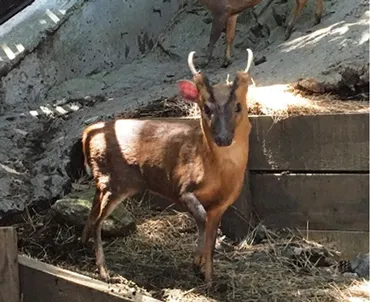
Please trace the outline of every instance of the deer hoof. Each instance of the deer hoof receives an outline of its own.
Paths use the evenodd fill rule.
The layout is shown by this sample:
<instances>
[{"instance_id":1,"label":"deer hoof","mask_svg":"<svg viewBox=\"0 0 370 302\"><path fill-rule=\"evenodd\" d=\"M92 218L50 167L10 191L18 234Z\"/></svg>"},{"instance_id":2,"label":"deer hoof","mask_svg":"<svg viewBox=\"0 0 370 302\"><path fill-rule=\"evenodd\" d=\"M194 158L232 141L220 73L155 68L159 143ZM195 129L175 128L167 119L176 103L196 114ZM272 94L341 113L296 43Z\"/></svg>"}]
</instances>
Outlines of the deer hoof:
<instances>
[{"instance_id":1,"label":"deer hoof","mask_svg":"<svg viewBox=\"0 0 370 302\"><path fill-rule=\"evenodd\" d=\"M321 22L321 16L320 15L316 15L315 13L315 17L314 26L320 24Z\"/></svg>"},{"instance_id":2,"label":"deer hoof","mask_svg":"<svg viewBox=\"0 0 370 302\"><path fill-rule=\"evenodd\" d=\"M290 37L293 30L293 28L289 26L286 28L285 35L285 40L288 40Z\"/></svg>"},{"instance_id":3,"label":"deer hoof","mask_svg":"<svg viewBox=\"0 0 370 302\"><path fill-rule=\"evenodd\" d=\"M100 278L104 281L108 283L110 279L110 278L107 268L104 266L99 266L99 272Z\"/></svg>"},{"instance_id":4,"label":"deer hoof","mask_svg":"<svg viewBox=\"0 0 370 302\"><path fill-rule=\"evenodd\" d=\"M207 288L210 289L211 288L213 283L212 282L212 278L209 279L205 278L205 283Z\"/></svg>"},{"instance_id":5,"label":"deer hoof","mask_svg":"<svg viewBox=\"0 0 370 302\"><path fill-rule=\"evenodd\" d=\"M225 58L222 65L223 68L227 68L230 64L231 66L232 60L230 58L225 57Z\"/></svg>"}]
</instances>

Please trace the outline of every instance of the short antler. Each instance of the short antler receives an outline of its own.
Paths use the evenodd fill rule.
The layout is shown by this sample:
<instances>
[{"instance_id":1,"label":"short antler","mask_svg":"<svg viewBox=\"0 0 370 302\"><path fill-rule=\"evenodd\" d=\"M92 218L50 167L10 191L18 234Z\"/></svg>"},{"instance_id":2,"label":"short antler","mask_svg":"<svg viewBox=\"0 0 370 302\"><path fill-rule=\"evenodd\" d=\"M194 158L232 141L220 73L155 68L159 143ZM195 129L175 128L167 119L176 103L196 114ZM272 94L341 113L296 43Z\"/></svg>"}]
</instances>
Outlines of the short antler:
<instances>
[{"instance_id":1,"label":"short antler","mask_svg":"<svg viewBox=\"0 0 370 302\"><path fill-rule=\"evenodd\" d=\"M252 50L248 48L248 49L245 50L248 52L248 58L247 65L244 71L246 73L248 72L250 68L254 58Z\"/></svg>"},{"instance_id":2,"label":"short antler","mask_svg":"<svg viewBox=\"0 0 370 302\"><path fill-rule=\"evenodd\" d=\"M194 65L193 61L193 57L196 52L194 51L193 51L189 53L188 58L188 64L189 68L191 71L193 75L199 74L198 73L195 68Z\"/></svg>"}]
</instances>

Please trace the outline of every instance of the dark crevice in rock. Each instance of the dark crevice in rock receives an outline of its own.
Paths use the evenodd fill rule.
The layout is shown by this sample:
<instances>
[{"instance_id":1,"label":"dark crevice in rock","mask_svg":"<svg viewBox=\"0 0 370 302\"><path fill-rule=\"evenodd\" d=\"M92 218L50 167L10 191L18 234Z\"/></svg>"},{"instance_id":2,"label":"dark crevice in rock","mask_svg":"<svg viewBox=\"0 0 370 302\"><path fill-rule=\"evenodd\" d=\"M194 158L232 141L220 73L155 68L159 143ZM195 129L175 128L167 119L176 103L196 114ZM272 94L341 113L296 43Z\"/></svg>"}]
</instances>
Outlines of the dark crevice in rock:
<instances>
[{"instance_id":1,"label":"dark crevice in rock","mask_svg":"<svg viewBox=\"0 0 370 302\"><path fill-rule=\"evenodd\" d=\"M84 156L82 150L82 140L80 137L73 145L70 151L69 156L70 159L65 168L67 174L71 180L71 181L75 181L79 179L83 176L87 175L87 174L84 167Z\"/></svg>"}]
</instances>

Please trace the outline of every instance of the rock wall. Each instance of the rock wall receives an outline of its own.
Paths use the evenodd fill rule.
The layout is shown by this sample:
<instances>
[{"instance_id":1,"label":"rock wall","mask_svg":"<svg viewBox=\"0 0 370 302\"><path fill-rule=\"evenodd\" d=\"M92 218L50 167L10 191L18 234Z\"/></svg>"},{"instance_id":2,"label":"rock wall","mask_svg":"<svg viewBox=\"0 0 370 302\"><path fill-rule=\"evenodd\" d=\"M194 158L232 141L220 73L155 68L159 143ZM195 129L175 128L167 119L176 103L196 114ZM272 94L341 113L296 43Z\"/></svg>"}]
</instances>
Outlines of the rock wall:
<instances>
[{"instance_id":1,"label":"rock wall","mask_svg":"<svg viewBox=\"0 0 370 302\"><path fill-rule=\"evenodd\" d=\"M7 108L17 106L24 103L34 104L42 102L47 95L51 87L73 78L81 78L104 71L110 71L136 59L151 49L165 26L179 8L181 0L159 0L147 1L133 0L115 1L93 0L91 1L82 1L68 10L62 24L53 29L48 29L43 37L35 37L40 40L34 50L25 50L26 56L15 66L8 67L9 71L1 80L0 107Z\"/></svg>"}]
</instances>

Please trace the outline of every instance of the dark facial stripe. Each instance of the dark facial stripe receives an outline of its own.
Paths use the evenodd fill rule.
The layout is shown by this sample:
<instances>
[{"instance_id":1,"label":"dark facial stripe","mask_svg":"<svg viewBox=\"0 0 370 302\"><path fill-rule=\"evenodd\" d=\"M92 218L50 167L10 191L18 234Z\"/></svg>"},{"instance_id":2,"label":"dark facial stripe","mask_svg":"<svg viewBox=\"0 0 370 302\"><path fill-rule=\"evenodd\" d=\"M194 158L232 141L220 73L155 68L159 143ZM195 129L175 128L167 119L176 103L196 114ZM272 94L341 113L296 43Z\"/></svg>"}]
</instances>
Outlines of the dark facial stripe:
<instances>
[{"instance_id":1,"label":"dark facial stripe","mask_svg":"<svg viewBox=\"0 0 370 302\"><path fill-rule=\"evenodd\" d=\"M206 88L206 89L210 96L210 99L207 101L214 102L215 99L214 98L213 87L210 85L208 77L206 75L202 73L203 81L203 83Z\"/></svg>"},{"instance_id":2,"label":"dark facial stripe","mask_svg":"<svg viewBox=\"0 0 370 302\"><path fill-rule=\"evenodd\" d=\"M231 89L229 98L228 99L227 104L231 102L235 99L235 92L239 86L239 79L240 78L236 77L233 82Z\"/></svg>"}]
</instances>

